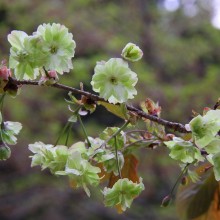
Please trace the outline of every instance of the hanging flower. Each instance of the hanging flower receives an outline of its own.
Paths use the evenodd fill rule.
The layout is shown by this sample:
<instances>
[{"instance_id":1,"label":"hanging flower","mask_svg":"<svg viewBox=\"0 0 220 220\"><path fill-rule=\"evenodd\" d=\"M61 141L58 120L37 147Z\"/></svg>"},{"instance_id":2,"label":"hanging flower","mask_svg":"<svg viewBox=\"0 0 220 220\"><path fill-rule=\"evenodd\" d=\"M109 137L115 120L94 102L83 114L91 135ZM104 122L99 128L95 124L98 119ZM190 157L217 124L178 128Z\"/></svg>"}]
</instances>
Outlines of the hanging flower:
<instances>
[{"instance_id":1,"label":"hanging flower","mask_svg":"<svg viewBox=\"0 0 220 220\"><path fill-rule=\"evenodd\" d=\"M105 206L111 206L109 207L118 206L116 207L120 206L120 208L123 212L124 211L131 206L132 203L134 198L138 196L144 189L144 186L142 182L142 179L140 179L140 183L134 183L130 180L126 178L122 179L120 179L114 184L112 188L109 188L105 187L103 191L104 196L104 200Z\"/></svg>"},{"instance_id":2,"label":"hanging flower","mask_svg":"<svg viewBox=\"0 0 220 220\"><path fill-rule=\"evenodd\" d=\"M5 122L3 121L1 113L0 114L0 122L1 126L0 130L1 134L0 140L1 138L3 142L10 145L15 145L17 142L17 137L16 137L19 133L22 128L22 124L18 122L7 121Z\"/></svg>"},{"instance_id":3,"label":"hanging flower","mask_svg":"<svg viewBox=\"0 0 220 220\"><path fill-rule=\"evenodd\" d=\"M33 144L29 144L29 149L34 155L31 156L32 160L31 166L38 166L38 165L42 167L42 170L48 168L49 168L52 173L54 173L58 171L64 170L67 159L69 155L69 152L67 147L63 145L58 145L54 147L53 145L49 144L45 144L41 142L36 142Z\"/></svg>"},{"instance_id":4,"label":"hanging flower","mask_svg":"<svg viewBox=\"0 0 220 220\"><path fill-rule=\"evenodd\" d=\"M217 133L219 132L220 128L220 110L218 109L216 110L210 110L203 116L199 115L191 120L189 124L190 125L186 125L187 128L192 131L193 138L194 138L197 145L202 148L206 146L212 141L214 140Z\"/></svg>"},{"instance_id":5,"label":"hanging flower","mask_svg":"<svg viewBox=\"0 0 220 220\"><path fill-rule=\"evenodd\" d=\"M137 93L137 92L134 86L135 86L138 80L137 75L135 72L131 71L126 62L119 58L112 58L109 61L105 62L98 62L95 68L95 73L93 76L91 84L92 85L95 92L99 92L101 97L102 97L106 100L113 104L126 102L128 99L132 99Z\"/></svg>"},{"instance_id":6,"label":"hanging flower","mask_svg":"<svg viewBox=\"0 0 220 220\"><path fill-rule=\"evenodd\" d=\"M55 173L58 175L68 175L72 184L73 185L78 188L79 187L83 187L87 195L90 196L90 192L87 186L90 185L97 186L99 183L100 178L99 177L97 173L100 173L101 171L99 167L96 167L92 165L86 160L81 157L81 153L77 151L76 151L68 158L65 169L64 171L59 171Z\"/></svg>"}]
</instances>

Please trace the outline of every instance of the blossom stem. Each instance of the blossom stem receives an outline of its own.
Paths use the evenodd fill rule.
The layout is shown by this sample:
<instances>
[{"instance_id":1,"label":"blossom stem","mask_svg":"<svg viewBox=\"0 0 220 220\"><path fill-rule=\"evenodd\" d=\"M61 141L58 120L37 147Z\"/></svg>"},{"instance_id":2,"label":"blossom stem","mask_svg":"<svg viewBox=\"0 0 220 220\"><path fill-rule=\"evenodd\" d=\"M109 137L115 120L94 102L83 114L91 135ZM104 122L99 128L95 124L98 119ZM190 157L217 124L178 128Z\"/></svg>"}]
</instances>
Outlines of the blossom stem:
<instances>
[{"instance_id":1,"label":"blossom stem","mask_svg":"<svg viewBox=\"0 0 220 220\"><path fill-rule=\"evenodd\" d=\"M55 143L54 147L57 145L60 140L60 139L63 135L66 130L70 125L70 122L68 121L61 131L58 138L57 139Z\"/></svg>"},{"instance_id":2,"label":"blossom stem","mask_svg":"<svg viewBox=\"0 0 220 220\"><path fill-rule=\"evenodd\" d=\"M0 102L0 111L2 114L3 109L4 99L5 98L5 94L4 93L1 97ZM2 116L2 124L4 120L3 119L3 113Z\"/></svg>"},{"instance_id":3,"label":"blossom stem","mask_svg":"<svg viewBox=\"0 0 220 220\"><path fill-rule=\"evenodd\" d=\"M68 128L66 139L65 144L66 147L68 144L68 142L70 134L71 128L72 128L72 124L70 124Z\"/></svg>"},{"instance_id":4,"label":"blossom stem","mask_svg":"<svg viewBox=\"0 0 220 220\"><path fill-rule=\"evenodd\" d=\"M118 137L114 136L115 150L116 162L117 164L118 174L120 178L121 179L122 179L120 167L118 155L118 151L117 138Z\"/></svg>"},{"instance_id":5,"label":"blossom stem","mask_svg":"<svg viewBox=\"0 0 220 220\"><path fill-rule=\"evenodd\" d=\"M81 117L78 113L77 116L77 117L79 121L85 136L88 144L88 147L91 147L91 144L89 140L87 132L81 119Z\"/></svg>"},{"instance_id":6,"label":"blossom stem","mask_svg":"<svg viewBox=\"0 0 220 220\"><path fill-rule=\"evenodd\" d=\"M176 181L171 190L170 195L172 198L173 194L173 193L177 185L182 177L186 172L188 167L190 164L186 164L186 165L179 175L177 179L176 180Z\"/></svg>"}]
</instances>

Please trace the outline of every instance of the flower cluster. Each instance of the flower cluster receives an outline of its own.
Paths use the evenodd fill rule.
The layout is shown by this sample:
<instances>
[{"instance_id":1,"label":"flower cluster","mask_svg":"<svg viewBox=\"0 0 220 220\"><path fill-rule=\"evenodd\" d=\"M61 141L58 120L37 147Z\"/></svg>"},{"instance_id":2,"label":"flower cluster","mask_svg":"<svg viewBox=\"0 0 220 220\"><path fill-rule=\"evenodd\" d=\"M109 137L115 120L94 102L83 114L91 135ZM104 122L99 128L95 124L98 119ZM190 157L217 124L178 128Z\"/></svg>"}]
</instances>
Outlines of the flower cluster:
<instances>
[{"instance_id":1,"label":"flower cluster","mask_svg":"<svg viewBox=\"0 0 220 220\"><path fill-rule=\"evenodd\" d=\"M188 127L189 127L192 132L193 137L196 144L200 149L204 149L207 153L207 158L209 162L213 165L213 168L216 180L219 181L220 179L220 168L219 170L220 164L220 138L219 134L220 130L220 109L215 109L217 110L209 110L204 116L200 116L200 115L196 117L190 122Z\"/></svg>"},{"instance_id":2,"label":"flower cluster","mask_svg":"<svg viewBox=\"0 0 220 220\"><path fill-rule=\"evenodd\" d=\"M44 169L49 168L52 174L61 175L68 175L71 181L74 181L76 187L83 187L88 196L90 195L89 189L88 189L87 185L97 185L99 182L99 177L97 173L99 173L100 169L90 164L87 159L83 158L84 147L85 145L81 142L75 144L69 148L63 145L58 145L56 146L48 144L45 144L41 142L37 142L33 144L29 144L29 150L35 155L31 156L32 160L31 166L40 166Z\"/></svg>"},{"instance_id":3,"label":"flower cluster","mask_svg":"<svg viewBox=\"0 0 220 220\"><path fill-rule=\"evenodd\" d=\"M119 132L119 128L115 127L108 127L99 135L101 136L96 138L88 137L87 141L74 143L71 147L68 148L63 145L58 145L56 146L39 142L29 145L29 150L33 153L31 166L41 166L42 169L50 169L51 173L60 176L64 175L69 177L70 183L73 188L83 188L87 195L90 196L89 186L98 186L101 180L106 178L104 177L113 175L117 178L119 175L118 170L122 170L124 166L124 156L120 150L125 145L126 139L123 131ZM144 188L141 178L135 182L125 177L118 179L113 183L111 188L104 188L103 192L104 196L104 202L106 206L117 206L123 211L129 208L134 198L137 197ZM118 146L115 146L116 143L111 141L116 138ZM90 147L88 148L88 140L90 143Z\"/></svg>"},{"instance_id":4,"label":"flower cluster","mask_svg":"<svg viewBox=\"0 0 220 220\"><path fill-rule=\"evenodd\" d=\"M10 54L10 58L9 62L10 68L14 69L14 72L17 79L35 79L39 75L40 71L47 70L45 71L54 70L61 74L64 72L69 72L73 68L71 60L74 56L75 50L75 42L72 35L65 26L58 24L52 23L54 24L44 24L39 26L36 32L35 32L30 36L22 31L12 31L8 36L8 40L11 45Z\"/></svg>"},{"instance_id":5,"label":"flower cluster","mask_svg":"<svg viewBox=\"0 0 220 220\"><path fill-rule=\"evenodd\" d=\"M171 151L170 154L171 158L178 160L184 163L188 164L205 160L205 156L200 152L205 152L206 157L208 161L212 164L216 180L219 181L220 179L220 168L219 170L220 164L220 138L219 134L220 128L220 109L212 110L207 111L205 115L199 115L193 118L190 123L186 125L187 130L192 131L192 136L191 140L186 141L180 138L174 137L172 141L164 142Z\"/></svg>"}]
</instances>

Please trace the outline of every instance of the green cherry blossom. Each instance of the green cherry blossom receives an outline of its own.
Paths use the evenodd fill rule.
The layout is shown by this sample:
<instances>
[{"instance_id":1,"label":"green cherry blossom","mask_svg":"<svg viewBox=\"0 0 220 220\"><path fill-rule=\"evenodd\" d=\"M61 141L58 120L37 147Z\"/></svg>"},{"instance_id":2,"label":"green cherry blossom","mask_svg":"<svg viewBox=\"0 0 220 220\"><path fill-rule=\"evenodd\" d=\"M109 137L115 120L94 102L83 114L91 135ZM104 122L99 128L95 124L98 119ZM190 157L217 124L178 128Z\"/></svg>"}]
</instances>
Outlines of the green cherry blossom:
<instances>
[{"instance_id":1,"label":"green cherry blossom","mask_svg":"<svg viewBox=\"0 0 220 220\"><path fill-rule=\"evenodd\" d=\"M42 37L42 50L46 55L44 66L47 70L54 70L58 72L59 74L63 74L63 72L68 72L73 68L71 59L74 57L75 49L76 45L72 34L68 32L68 29L63 25L62 25L54 23L52 24L46 24L40 25L34 35Z\"/></svg>"},{"instance_id":2,"label":"green cherry blossom","mask_svg":"<svg viewBox=\"0 0 220 220\"><path fill-rule=\"evenodd\" d=\"M220 181L220 152L217 153L213 155L209 154L207 158L209 162L213 165L213 169L216 181Z\"/></svg>"},{"instance_id":3,"label":"green cherry blossom","mask_svg":"<svg viewBox=\"0 0 220 220\"><path fill-rule=\"evenodd\" d=\"M97 186L99 183L99 179L100 181L98 174L99 173L101 172L100 168L94 166L89 163L88 160L83 159L81 155L81 153L76 151L69 157L68 158L66 166L64 171L59 171L55 173L58 175L68 175L70 179L71 180L75 182L77 188L78 187L83 187L87 195L90 196L90 192L87 186L90 185Z\"/></svg>"},{"instance_id":4,"label":"green cherry blossom","mask_svg":"<svg viewBox=\"0 0 220 220\"><path fill-rule=\"evenodd\" d=\"M31 166L38 166L38 165L42 167L42 170L49 168L52 173L54 173L61 170L64 170L69 154L68 148L67 147L62 145L57 145L55 148L54 146L49 144L45 144L41 142L36 142L33 144L29 144L29 150L35 155L31 156L32 160Z\"/></svg>"},{"instance_id":5,"label":"green cherry blossom","mask_svg":"<svg viewBox=\"0 0 220 220\"><path fill-rule=\"evenodd\" d=\"M43 61L42 55L43 55L42 51L38 49L37 45L39 41L38 37L28 36L25 32L21 31L12 31L8 36L8 40L12 47L11 47L10 51L9 66L10 68L14 69L14 73L16 78L19 79L35 79L39 73L39 68L38 70L39 63L42 58Z\"/></svg>"},{"instance_id":6,"label":"green cherry blossom","mask_svg":"<svg viewBox=\"0 0 220 220\"><path fill-rule=\"evenodd\" d=\"M2 123L0 133L1 131L1 137L2 141L10 145L15 145L17 143L17 139L16 134L17 136L22 128L22 124L18 122L14 122L10 121L2 122L2 117L0 113L0 123Z\"/></svg>"},{"instance_id":7,"label":"green cherry blossom","mask_svg":"<svg viewBox=\"0 0 220 220\"><path fill-rule=\"evenodd\" d=\"M171 151L169 155L172 159L178 160L184 163L191 163L195 161L204 161L204 157L201 154L200 150L194 146L192 142L183 140L183 139L176 137L174 137L172 141L163 142Z\"/></svg>"},{"instance_id":8,"label":"green cherry blossom","mask_svg":"<svg viewBox=\"0 0 220 220\"><path fill-rule=\"evenodd\" d=\"M124 157L122 153L118 151L117 153L118 161L117 163L115 152L114 153L110 153L109 155L109 159L104 161L103 160L104 170L108 173L109 173L113 172L115 176L118 176L119 175L118 171L118 167L120 170L123 168L124 164ZM118 166L119 164L119 167Z\"/></svg>"},{"instance_id":9,"label":"green cherry blossom","mask_svg":"<svg viewBox=\"0 0 220 220\"><path fill-rule=\"evenodd\" d=\"M113 104L126 102L128 99L132 99L137 93L137 92L134 86L135 86L138 80L137 75L135 72L131 71L129 67L128 68L128 63L119 58L112 58L106 62L98 62L95 68L95 74L93 75L91 84L93 88L94 91L99 93L101 97L102 97L106 100Z\"/></svg>"},{"instance_id":10,"label":"green cherry blossom","mask_svg":"<svg viewBox=\"0 0 220 220\"><path fill-rule=\"evenodd\" d=\"M137 61L141 59L143 55L143 51L136 45L132 43L128 43L122 51L122 52L121 56L125 59L133 62Z\"/></svg>"},{"instance_id":11,"label":"green cherry blossom","mask_svg":"<svg viewBox=\"0 0 220 220\"><path fill-rule=\"evenodd\" d=\"M144 186L142 182L142 180L140 177L140 183L134 183L128 179L126 178L122 179L120 179L114 184L112 188L109 188L105 187L103 191L104 198L104 202L105 206L113 207L114 206L121 206L121 209L124 211L131 206L132 203L134 198L138 196L144 189Z\"/></svg>"},{"instance_id":12,"label":"green cherry blossom","mask_svg":"<svg viewBox=\"0 0 220 220\"><path fill-rule=\"evenodd\" d=\"M207 145L206 145L204 149L205 149L208 154L215 154L220 152L220 138L215 138Z\"/></svg>"},{"instance_id":13,"label":"green cherry blossom","mask_svg":"<svg viewBox=\"0 0 220 220\"><path fill-rule=\"evenodd\" d=\"M189 124L190 129L197 145L202 148L209 144L215 137L218 132L220 129L220 110L210 110L203 116L199 115L191 120Z\"/></svg>"},{"instance_id":14,"label":"green cherry blossom","mask_svg":"<svg viewBox=\"0 0 220 220\"><path fill-rule=\"evenodd\" d=\"M43 142L36 142L33 144L29 144L29 145L28 149L33 153L35 154L29 157L33 159L32 160L31 167L38 166L42 166L42 170L48 167L51 160L51 157L53 161L53 153L51 153L53 146L53 145L44 144Z\"/></svg>"},{"instance_id":15,"label":"green cherry blossom","mask_svg":"<svg viewBox=\"0 0 220 220\"><path fill-rule=\"evenodd\" d=\"M120 128L116 127L108 127L98 136L103 140L108 142L106 144L110 146L114 149L115 147L115 143L114 138L111 138L112 135L117 132ZM126 141L126 137L124 132L123 131L119 131L121 132L116 136L117 138L118 148L119 150L124 147Z\"/></svg>"}]
</instances>

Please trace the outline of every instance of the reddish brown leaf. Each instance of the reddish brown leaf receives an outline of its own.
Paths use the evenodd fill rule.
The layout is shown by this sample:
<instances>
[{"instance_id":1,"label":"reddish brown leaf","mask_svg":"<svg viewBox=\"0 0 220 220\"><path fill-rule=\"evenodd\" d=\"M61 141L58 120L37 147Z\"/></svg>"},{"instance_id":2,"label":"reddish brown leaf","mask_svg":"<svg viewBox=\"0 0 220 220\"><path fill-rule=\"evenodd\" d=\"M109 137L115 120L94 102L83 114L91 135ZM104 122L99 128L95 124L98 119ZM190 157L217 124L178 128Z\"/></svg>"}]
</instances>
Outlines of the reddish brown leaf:
<instances>
[{"instance_id":1,"label":"reddish brown leaf","mask_svg":"<svg viewBox=\"0 0 220 220\"><path fill-rule=\"evenodd\" d=\"M198 175L199 175L201 179L195 183L191 182L185 185L180 186L176 198L177 212L182 220L216 220L220 219L219 198L219 183L215 179L212 169L206 171L206 167L210 164L205 164L199 167L198 167L196 171Z\"/></svg>"},{"instance_id":2,"label":"reddish brown leaf","mask_svg":"<svg viewBox=\"0 0 220 220\"><path fill-rule=\"evenodd\" d=\"M69 183L70 187L74 189L78 188L77 187L77 182L75 180L71 180L70 178Z\"/></svg>"},{"instance_id":3,"label":"reddish brown leaf","mask_svg":"<svg viewBox=\"0 0 220 220\"><path fill-rule=\"evenodd\" d=\"M115 207L117 210L118 214L122 214L124 211L123 212L122 208L120 204L116 205Z\"/></svg>"},{"instance_id":4,"label":"reddish brown leaf","mask_svg":"<svg viewBox=\"0 0 220 220\"><path fill-rule=\"evenodd\" d=\"M110 173L108 173L104 170L103 163L99 163L95 165L100 168L101 172L99 173L98 174L99 178L101 178L100 181L101 183L109 179L110 177Z\"/></svg>"},{"instance_id":5,"label":"reddish brown leaf","mask_svg":"<svg viewBox=\"0 0 220 220\"><path fill-rule=\"evenodd\" d=\"M215 192L213 201L212 201L210 206L207 212L200 216L192 220L219 220L220 218L220 210L219 203L220 205L219 191L219 187Z\"/></svg>"},{"instance_id":6,"label":"reddish brown leaf","mask_svg":"<svg viewBox=\"0 0 220 220\"><path fill-rule=\"evenodd\" d=\"M137 174L137 167L138 161L136 157L132 154L128 154L130 155L126 155L124 159L125 159L124 165L121 171L122 178L127 178L133 182L135 183L139 183L139 178ZM110 188L118 181L120 177L119 176L115 176L112 171L112 174L111 172L110 177L108 187Z\"/></svg>"}]
</instances>

